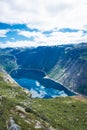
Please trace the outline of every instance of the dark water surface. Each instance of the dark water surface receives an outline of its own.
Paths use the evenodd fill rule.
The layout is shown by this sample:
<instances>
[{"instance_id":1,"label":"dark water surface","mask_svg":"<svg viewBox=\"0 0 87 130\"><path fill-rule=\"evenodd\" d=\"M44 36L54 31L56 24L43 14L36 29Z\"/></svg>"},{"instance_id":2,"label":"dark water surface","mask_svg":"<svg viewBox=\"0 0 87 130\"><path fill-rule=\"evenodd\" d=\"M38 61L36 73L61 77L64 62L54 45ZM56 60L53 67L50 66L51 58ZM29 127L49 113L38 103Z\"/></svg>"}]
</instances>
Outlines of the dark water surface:
<instances>
[{"instance_id":1,"label":"dark water surface","mask_svg":"<svg viewBox=\"0 0 87 130\"><path fill-rule=\"evenodd\" d=\"M11 75L19 85L23 86L25 88L29 89L32 94L33 99L34 98L38 97L39 98L51 98L59 96L71 96L75 95L75 94L66 88L62 85L56 82L51 79L47 78L44 72L37 70L21 69L20 69L13 71L11 74Z\"/></svg>"}]
</instances>

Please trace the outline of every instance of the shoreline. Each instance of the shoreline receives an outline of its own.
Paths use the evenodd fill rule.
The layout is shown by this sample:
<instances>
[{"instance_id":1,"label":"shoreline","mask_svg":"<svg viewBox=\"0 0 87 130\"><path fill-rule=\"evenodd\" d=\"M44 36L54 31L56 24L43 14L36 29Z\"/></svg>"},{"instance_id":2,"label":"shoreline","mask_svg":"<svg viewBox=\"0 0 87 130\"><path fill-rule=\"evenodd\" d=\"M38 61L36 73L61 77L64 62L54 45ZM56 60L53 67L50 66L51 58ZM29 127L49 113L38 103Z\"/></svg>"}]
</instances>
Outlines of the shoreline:
<instances>
[{"instance_id":1,"label":"shoreline","mask_svg":"<svg viewBox=\"0 0 87 130\"><path fill-rule=\"evenodd\" d=\"M22 70L26 71L30 71L33 72L31 71L41 72L42 75L41 75L43 79L48 79L60 85L66 89L64 91L67 93L66 91L68 91L72 93L71 96L79 95L79 94L73 91L66 87L65 86L54 79L49 77L47 73L44 71L39 69L27 68L18 68L20 69L16 69L13 71ZM25 77L22 78L29 78L25 76ZM40 81L38 79L35 80ZM61 89L60 91L62 91ZM70 96L69 94L68 96ZM32 77L32 79L33 79L33 78ZM57 88L56 87L56 89L57 89Z\"/></svg>"}]
</instances>

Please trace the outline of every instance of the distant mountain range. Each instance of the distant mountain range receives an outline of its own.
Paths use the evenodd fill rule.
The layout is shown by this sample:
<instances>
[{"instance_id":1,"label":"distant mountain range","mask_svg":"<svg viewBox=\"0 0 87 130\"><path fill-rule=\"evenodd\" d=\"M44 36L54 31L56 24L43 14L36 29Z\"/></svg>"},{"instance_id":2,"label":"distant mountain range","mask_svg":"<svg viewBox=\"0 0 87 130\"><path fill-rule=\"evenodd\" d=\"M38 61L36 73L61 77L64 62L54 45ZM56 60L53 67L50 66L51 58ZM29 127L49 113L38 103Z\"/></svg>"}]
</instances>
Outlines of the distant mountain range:
<instances>
[{"instance_id":1,"label":"distant mountain range","mask_svg":"<svg viewBox=\"0 0 87 130\"><path fill-rule=\"evenodd\" d=\"M59 83L72 90L79 93L87 96L87 45L86 43L82 43L82 44L69 45L51 46L46 46L34 48L8 48L0 49L0 66L4 69L10 74L14 71L12 70L21 69L19 68L28 69L32 69L37 70L44 71L47 75L48 76L53 79Z\"/></svg>"}]
</instances>

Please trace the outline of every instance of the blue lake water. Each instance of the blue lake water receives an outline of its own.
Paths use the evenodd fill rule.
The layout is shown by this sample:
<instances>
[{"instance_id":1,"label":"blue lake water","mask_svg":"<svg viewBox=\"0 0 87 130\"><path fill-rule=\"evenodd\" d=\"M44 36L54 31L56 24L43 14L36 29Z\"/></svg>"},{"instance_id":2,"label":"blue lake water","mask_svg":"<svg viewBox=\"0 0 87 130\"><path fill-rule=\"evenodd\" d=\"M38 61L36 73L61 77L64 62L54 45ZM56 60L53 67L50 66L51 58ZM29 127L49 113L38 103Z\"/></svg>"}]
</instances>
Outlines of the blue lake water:
<instances>
[{"instance_id":1,"label":"blue lake water","mask_svg":"<svg viewBox=\"0 0 87 130\"><path fill-rule=\"evenodd\" d=\"M48 88L42 85L36 80L29 79L25 78L20 78L22 79L15 79L16 82L22 86L28 89L29 89L32 94L33 99L34 98L38 97L39 98L51 98L59 96L67 96L67 95L63 90L61 91L58 90L53 88Z\"/></svg>"},{"instance_id":2,"label":"blue lake water","mask_svg":"<svg viewBox=\"0 0 87 130\"><path fill-rule=\"evenodd\" d=\"M25 88L29 89L29 90L31 93L33 98L52 98L60 96L71 96L75 95L75 94L66 88L62 85L46 77L46 74L45 76L44 72L39 71L35 70L31 70L19 69L20 70L13 71L11 74L12 76L18 84Z\"/></svg>"}]
</instances>

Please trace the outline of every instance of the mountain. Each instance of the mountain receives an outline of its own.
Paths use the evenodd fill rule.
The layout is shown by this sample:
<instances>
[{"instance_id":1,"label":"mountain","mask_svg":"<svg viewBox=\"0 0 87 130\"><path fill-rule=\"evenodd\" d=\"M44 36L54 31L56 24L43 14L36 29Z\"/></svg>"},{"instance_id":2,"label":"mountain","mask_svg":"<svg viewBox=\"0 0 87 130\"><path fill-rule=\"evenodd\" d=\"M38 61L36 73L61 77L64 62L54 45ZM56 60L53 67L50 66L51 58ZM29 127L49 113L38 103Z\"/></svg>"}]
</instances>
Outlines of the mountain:
<instances>
[{"instance_id":1,"label":"mountain","mask_svg":"<svg viewBox=\"0 0 87 130\"><path fill-rule=\"evenodd\" d=\"M46 75L59 83L72 90L79 93L87 96L87 57L87 44L85 43L81 43L83 44L71 45L70 45L50 46L46 46L34 48L10 48L0 49L0 63L3 68L10 74L12 74L12 72L17 70L20 69L39 70L45 72Z\"/></svg>"},{"instance_id":2,"label":"mountain","mask_svg":"<svg viewBox=\"0 0 87 130\"><path fill-rule=\"evenodd\" d=\"M0 71L0 130L8 130L9 119L13 118L14 121L20 126L21 130L86 130L87 128L87 99L84 98L80 96L66 97L60 97L48 99L41 99L37 98L33 99L30 95L31 95L29 91L19 86L9 75L6 71L1 68Z\"/></svg>"}]
</instances>

